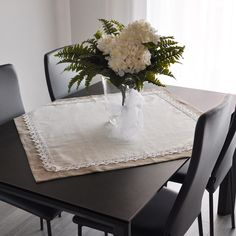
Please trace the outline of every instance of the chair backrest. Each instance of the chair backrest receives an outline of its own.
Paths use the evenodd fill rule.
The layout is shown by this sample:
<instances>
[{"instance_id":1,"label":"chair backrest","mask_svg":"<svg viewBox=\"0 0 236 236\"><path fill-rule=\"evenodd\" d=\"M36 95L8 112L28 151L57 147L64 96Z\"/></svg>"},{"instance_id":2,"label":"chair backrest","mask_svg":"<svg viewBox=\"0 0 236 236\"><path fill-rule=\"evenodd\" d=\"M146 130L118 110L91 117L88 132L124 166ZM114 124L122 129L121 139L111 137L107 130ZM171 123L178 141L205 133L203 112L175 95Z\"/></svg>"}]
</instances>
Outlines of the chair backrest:
<instances>
[{"instance_id":1,"label":"chair backrest","mask_svg":"<svg viewBox=\"0 0 236 236\"><path fill-rule=\"evenodd\" d=\"M77 89L75 85L72 87L69 93L68 92L68 88L69 80L75 76L76 74L75 72L65 71L64 70L67 65L68 64L64 63L58 64L59 60L59 58L55 56L63 47L62 47L49 52L44 55L44 62L45 74L48 88L50 97L52 101L63 98L76 92ZM79 89L81 89L85 87L82 83Z\"/></svg>"},{"instance_id":2,"label":"chair backrest","mask_svg":"<svg viewBox=\"0 0 236 236\"><path fill-rule=\"evenodd\" d=\"M22 102L18 83L17 76L13 67L14 66L10 64L6 64L4 65L0 65L0 124L2 124L7 121L15 117L24 113L24 110Z\"/></svg>"},{"instance_id":3,"label":"chair backrest","mask_svg":"<svg viewBox=\"0 0 236 236\"><path fill-rule=\"evenodd\" d=\"M225 141L230 122L230 116L233 111L232 100L233 100L231 96L227 96L221 104L213 109L201 115L198 120L196 125L191 159L188 171L184 182L182 186L169 216L166 227L166 235L170 236L181 236L185 234L193 222L198 216L201 211L201 205L202 197L211 173Z\"/></svg>"},{"instance_id":4,"label":"chair backrest","mask_svg":"<svg viewBox=\"0 0 236 236\"><path fill-rule=\"evenodd\" d=\"M218 187L221 183L229 171L233 164L233 160L234 154L236 147L236 134L235 136L236 128L236 108L235 106L235 110L231 117L231 121L228 133L225 142L218 159L214 167L210 178L207 185L206 189L211 192L214 192Z\"/></svg>"}]
</instances>

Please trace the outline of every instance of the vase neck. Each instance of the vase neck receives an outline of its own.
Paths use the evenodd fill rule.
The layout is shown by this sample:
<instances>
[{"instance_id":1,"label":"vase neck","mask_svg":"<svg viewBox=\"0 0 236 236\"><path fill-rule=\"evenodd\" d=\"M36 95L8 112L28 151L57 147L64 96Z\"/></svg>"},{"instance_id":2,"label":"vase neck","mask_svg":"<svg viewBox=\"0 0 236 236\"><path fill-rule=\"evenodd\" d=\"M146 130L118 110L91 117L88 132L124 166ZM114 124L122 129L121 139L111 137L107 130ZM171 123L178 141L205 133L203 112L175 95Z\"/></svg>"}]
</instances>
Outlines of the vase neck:
<instances>
[{"instance_id":1,"label":"vase neck","mask_svg":"<svg viewBox=\"0 0 236 236\"><path fill-rule=\"evenodd\" d=\"M120 89L122 96L122 106L126 105L125 104L126 94L126 90L127 92L128 86L126 85L122 85L121 84Z\"/></svg>"}]
</instances>

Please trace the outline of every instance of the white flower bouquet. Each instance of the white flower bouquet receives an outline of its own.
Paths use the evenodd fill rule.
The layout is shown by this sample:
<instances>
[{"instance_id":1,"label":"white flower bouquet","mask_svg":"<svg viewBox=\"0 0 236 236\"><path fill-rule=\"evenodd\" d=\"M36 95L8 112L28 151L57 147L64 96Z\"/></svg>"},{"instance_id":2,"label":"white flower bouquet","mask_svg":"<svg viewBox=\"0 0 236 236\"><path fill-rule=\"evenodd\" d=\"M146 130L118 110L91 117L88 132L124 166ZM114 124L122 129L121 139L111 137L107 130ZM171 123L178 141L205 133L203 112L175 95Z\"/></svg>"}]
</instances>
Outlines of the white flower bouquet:
<instances>
[{"instance_id":1,"label":"white flower bouquet","mask_svg":"<svg viewBox=\"0 0 236 236\"><path fill-rule=\"evenodd\" d=\"M111 20L99 19L102 24L102 29L97 31L92 38L78 44L66 47L59 52L56 56L60 58L60 63L69 63L65 70L76 72L76 76L71 79L68 85L69 89L74 85L78 87L84 79L87 88L96 74L100 74L109 79L111 83L124 92L127 87L135 89L139 91L143 88L144 82L152 83L158 86L163 86L157 76L161 74L174 77L170 70L170 64L179 63L184 50L184 46L179 46L172 36L164 37L158 35L156 31L148 22L141 20L130 23L127 27L115 20Z\"/></svg>"},{"instance_id":2,"label":"white flower bouquet","mask_svg":"<svg viewBox=\"0 0 236 236\"><path fill-rule=\"evenodd\" d=\"M105 54L108 62L108 66L121 77L127 74L136 74L141 71L145 70L151 63L151 53L145 45L145 43L152 43L157 45L159 38L154 29L150 25L150 24L142 20L130 24L125 28L117 35L104 35L98 40L97 44L97 48Z\"/></svg>"}]
</instances>

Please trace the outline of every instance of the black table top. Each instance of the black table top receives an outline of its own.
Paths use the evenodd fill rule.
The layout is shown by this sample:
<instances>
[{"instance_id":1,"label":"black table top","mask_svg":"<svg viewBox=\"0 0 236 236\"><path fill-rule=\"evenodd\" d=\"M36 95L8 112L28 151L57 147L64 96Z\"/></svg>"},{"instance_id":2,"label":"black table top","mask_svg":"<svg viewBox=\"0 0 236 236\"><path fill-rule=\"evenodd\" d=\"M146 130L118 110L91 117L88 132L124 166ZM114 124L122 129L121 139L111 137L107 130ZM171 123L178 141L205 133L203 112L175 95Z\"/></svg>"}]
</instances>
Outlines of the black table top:
<instances>
[{"instance_id":1,"label":"black table top","mask_svg":"<svg viewBox=\"0 0 236 236\"><path fill-rule=\"evenodd\" d=\"M180 160L138 167L92 174L61 179L40 183L36 183L32 175L25 152L20 140L13 120L0 127L0 188L9 188L14 187L12 191L21 193L21 189L25 191L34 198L67 211L74 213L84 211L86 211L105 216L125 222L130 222L136 214L154 195L163 185L181 166L186 160ZM175 87L169 87L167 89L178 97L182 98L192 104L196 107L204 111L220 102L224 95L220 93Z\"/></svg>"}]
</instances>

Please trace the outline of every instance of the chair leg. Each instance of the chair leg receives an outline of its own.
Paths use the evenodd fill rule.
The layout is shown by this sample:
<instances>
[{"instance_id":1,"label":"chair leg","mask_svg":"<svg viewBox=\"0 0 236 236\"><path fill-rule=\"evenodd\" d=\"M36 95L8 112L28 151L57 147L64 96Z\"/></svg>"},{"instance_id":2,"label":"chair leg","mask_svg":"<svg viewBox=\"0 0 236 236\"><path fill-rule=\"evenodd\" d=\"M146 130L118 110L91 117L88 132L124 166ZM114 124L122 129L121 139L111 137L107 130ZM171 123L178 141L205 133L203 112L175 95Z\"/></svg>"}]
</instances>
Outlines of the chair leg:
<instances>
[{"instance_id":1,"label":"chair leg","mask_svg":"<svg viewBox=\"0 0 236 236\"><path fill-rule=\"evenodd\" d=\"M210 236L214 236L214 220L213 205L213 193L209 193L209 208L210 224Z\"/></svg>"},{"instance_id":2,"label":"chair leg","mask_svg":"<svg viewBox=\"0 0 236 236\"><path fill-rule=\"evenodd\" d=\"M200 211L200 214L198 216L198 224L199 232L199 236L203 236L203 231L202 220L202 216Z\"/></svg>"},{"instance_id":3,"label":"chair leg","mask_svg":"<svg viewBox=\"0 0 236 236\"><path fill-rule=\"evenodd\" d=\"M82 236L82 225L78 224L78 236Z\"/></svg>"},{"instance_id":4,"label":"chair leg","mask_svg":"<svg viewBox=\"0 0 236 236\"><path fill-rule=\"evenodd\" d=\"M62 218L61 217L61 211L58 215L58 217Z\"/></svg>"},{"instance_id":5,"label":"chair leg","mask_svg":"<svg viewBox=\"0 0 236 236\"><path fill-rule=\"evenodd\" d=\"M231 218L232 228L235 228L235 221L234 208L235 204L234 197L234 191L233 176L233 166L230 171L230 185L231 201Z\"/></svg>"},{"instance_id":6,"label":"chair leg","mask_svg":"<svg viewBox=\"0 0 236 236\"><path fill-rule=\"evenodd\" d=\"M40 230L43 230L43 218L40 217Z\"/></svg>"},{"instance_id":7,"label":"chair leg","mask_svg":"<svg viewBox=\"0 0 236 236\"><path fill-rule=\"evenodd\" d=\"M105 234L104 232L105 236L108 236L108 233L106 231Z\"/></svg>"},{"instance_id":8,"label":"chair leg","mask_svg":"<svg viewBox=\"0 0 236 236\"><path fill-rule=\"evenodd\" d=\"M51 227L50 220L47 220L47 226L48 236L52 236Z\"/></svg>"}]
</instances>

